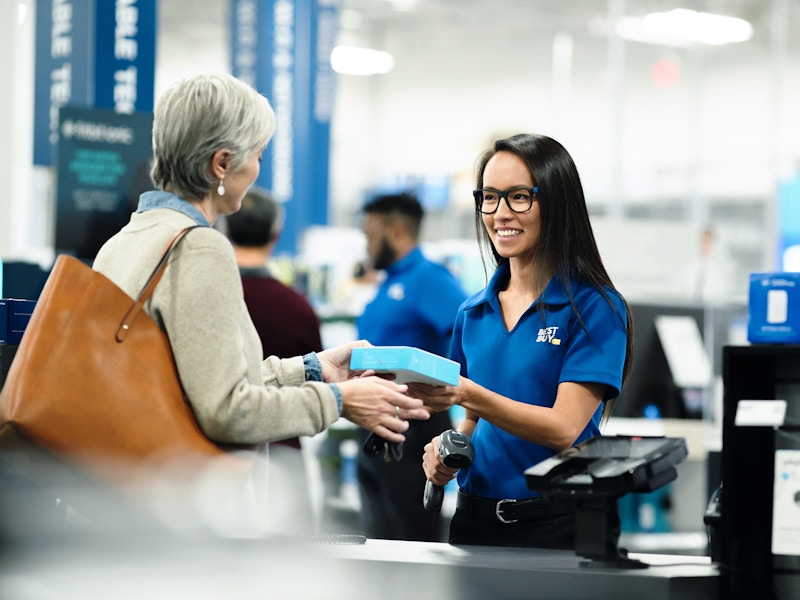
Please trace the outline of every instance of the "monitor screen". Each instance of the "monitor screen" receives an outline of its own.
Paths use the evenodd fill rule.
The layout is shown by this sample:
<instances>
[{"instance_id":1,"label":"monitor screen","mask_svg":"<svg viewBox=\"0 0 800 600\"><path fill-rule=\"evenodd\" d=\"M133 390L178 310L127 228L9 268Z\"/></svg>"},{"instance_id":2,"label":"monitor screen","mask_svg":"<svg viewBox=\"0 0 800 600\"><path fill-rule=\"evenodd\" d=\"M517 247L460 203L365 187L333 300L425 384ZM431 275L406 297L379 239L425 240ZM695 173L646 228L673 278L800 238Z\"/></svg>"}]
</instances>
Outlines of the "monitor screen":
<instances>
[{"instance_id":1,"label":"monitor screen","mask_svg":"<svg viewBox=\"0 0 800 600\"><path fill-rule=\"evenodd\" d=\"M645 458L654 453L666 450L674 443L670 438L650 437L641 438L635 437L605 437L592 438L591 443L582 444L577 447L580 456L587 458L607 458L621 460Z\"/></svg>"}]
</instances>

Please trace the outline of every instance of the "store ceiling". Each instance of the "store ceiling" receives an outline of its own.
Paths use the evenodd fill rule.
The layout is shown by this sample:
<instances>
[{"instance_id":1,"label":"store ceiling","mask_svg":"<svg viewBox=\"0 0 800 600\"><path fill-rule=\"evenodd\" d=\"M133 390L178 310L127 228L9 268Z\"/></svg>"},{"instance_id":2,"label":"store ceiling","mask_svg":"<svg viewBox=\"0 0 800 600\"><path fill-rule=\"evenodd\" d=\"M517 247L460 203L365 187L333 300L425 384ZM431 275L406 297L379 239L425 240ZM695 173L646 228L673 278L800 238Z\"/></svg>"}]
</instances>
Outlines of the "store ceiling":
<instances>
[{"instance_id":1,"label":"store ceiling","mask_svg":"<svg viewBox=\"0 0 800 600\"><path fill-rule=\"evenodd\" d=\"M449 31L477 27L489 35L498 36L498 43L512 35L550 31L567 31L577 35L584 33L589 36L614 11L630 16L641 16L648 13L682 7L744 18L755 26L755 41L768 39L771 6L785 3L793 13L793 18L798 19L798 4L791 0L594 0L412 0L342 0L343 30L353 32L366 43L374 42L389 34L413 33L447 37ZM217 35L228 21L231 0L159 0L159 25L172 37L186 38L187 47L200 43L210 35Z\"/></svg>"}]
</instances>

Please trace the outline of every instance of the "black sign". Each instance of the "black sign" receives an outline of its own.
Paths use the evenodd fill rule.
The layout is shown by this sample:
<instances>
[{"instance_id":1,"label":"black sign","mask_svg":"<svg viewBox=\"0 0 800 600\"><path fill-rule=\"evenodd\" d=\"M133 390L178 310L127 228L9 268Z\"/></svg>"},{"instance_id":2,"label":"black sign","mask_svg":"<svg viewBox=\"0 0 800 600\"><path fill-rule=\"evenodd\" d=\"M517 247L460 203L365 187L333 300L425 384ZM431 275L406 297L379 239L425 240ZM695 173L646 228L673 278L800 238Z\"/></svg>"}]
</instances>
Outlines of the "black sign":
<instances>
[{"instance_id":1,"label":"black sign","mask_svg":"<svg viewBox=\"0 0 800 600\"><path fill-rule=\"evenodd\" d=\"M56 224L55 247L57 253L67 253L87 261L93 260L102 244L128 222L130 215L136 208L140 193L152 189L149 174L152 158L151 134L153 117L151 113L120 114L112 110L81 107L63 107L60 111L56 171Z\"/></svg>"}]
</instances>

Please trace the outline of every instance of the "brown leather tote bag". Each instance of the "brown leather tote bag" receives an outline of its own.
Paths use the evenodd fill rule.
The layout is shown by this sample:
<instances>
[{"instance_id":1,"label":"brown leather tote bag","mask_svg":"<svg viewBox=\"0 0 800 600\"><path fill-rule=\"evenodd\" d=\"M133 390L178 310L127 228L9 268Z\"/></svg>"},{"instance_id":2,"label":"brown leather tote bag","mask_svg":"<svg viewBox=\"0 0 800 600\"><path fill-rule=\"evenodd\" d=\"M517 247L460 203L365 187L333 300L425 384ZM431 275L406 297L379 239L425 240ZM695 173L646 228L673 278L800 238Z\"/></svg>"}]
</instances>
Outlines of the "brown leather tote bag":
<instances>
[{"instance_id":1,"label":"brown leather tote bag","mask_svg":"<svg viewBox=\"0 0 800 600\"><path fill-rule=\"evenodd\" d=\"M225 451L202 434L183 393L167 336L142 308L166 269L171 253L192 227L176 233L137 299L132 299L110 280L74 258L64 255L59 256L40 296L10 368L0 396L0 447L18 447L20 439L76 466L85 467L106 479L126 478L125 466L139 469L179 463L185 466L201 464L206 459L224 455Z\"/></svg>"}]
</instances>

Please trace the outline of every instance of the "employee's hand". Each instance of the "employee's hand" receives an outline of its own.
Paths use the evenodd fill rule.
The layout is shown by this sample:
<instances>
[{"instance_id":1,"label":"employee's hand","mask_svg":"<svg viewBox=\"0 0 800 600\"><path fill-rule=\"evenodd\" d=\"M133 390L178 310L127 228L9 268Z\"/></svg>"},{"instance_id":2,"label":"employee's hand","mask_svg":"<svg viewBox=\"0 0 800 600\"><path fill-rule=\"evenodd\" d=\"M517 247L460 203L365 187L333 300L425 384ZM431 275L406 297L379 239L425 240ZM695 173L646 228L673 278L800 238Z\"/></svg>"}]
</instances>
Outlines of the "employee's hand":
<instances>
[{"instance_id":1,"label":"employee's hand","mask_svg":"<svg viewBox=\"0 0 800 600\"><path fill-rule=\"evenodd\" d=\"M455 404L460 404L463 399L464 391L462 384L470 383L468 379L460 377L458 386L439 386L421 383L408 383L408 394L413 397L421 399L424 403L426 407L434 412L442 412L447 410Z\"/></svg>"},{"instance_id":2,"label":"employee's hand","mask_svg":"<svg viewBox=\"0 0 800 600\"><path fill-rule=\"evenodd\" d=\"M317 357L322 365L322 380L330 383L343 382L358 375L358 373L350 369L350 362L352 349L356 347L370 347L373 345L365 340L359 340L326 350L317 353Z\"/></svg>"},{"instance_id":3,"label":"employee's hand","mask_svg":"<svg viewBox=\"0 0 800 600\"><path fill-rule=\"evenodd\" d=\"M408 419L426 420L430 416L421 400L405 395L408 387L376 376L366 376L337 383L342 396L342 416L359 426L370 430L379 436L391 442L404 442L406 437L401 434L409 428Z\"/></svg>"},{"instance_id":4,"label":"employee's hand","mask_svg":"<svg viewBox=\"0 0 800 600\"><path fill-rule=\"evenodd\" d=\"M423 461L423 469L428 480L437 485L444 486L455 477L459 469L448 467L441 461L438 445L438 435L424 446Z\"/></svg>"}]
</instances>

